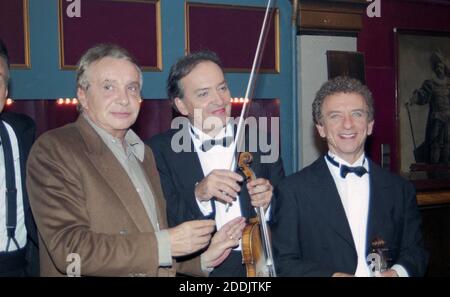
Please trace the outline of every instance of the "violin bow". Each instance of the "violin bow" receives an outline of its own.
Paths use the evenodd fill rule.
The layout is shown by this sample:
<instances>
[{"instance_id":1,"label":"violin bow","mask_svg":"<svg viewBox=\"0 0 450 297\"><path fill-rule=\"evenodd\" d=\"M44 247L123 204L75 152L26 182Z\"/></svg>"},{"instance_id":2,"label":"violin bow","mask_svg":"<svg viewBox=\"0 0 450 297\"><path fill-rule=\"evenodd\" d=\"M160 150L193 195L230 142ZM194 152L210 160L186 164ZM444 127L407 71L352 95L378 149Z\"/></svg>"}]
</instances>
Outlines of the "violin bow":
<instances>
[{"instance_id":1,"label":"violin bow","mask_svg":"<svg viewBox=\"0 0 450 297\"><path fill-rule=\"evenodd\" d=\"M244 131L243 127L244 119L249 110L249 106L252 100L253 94L255 89L257 74L259 70L270 26L270 22L275 11L273 8L276 0L268 0L266 7L264 19L261 29L256 50L255 56L253 61L252 68L248 82L240 117L238 124L235 141L233 148L234 156L231 163L230 170L234 172L238 163L239 152L243 151ZM261 221L260 225L262 228L264 248L268 257L266 265L272 272L273 276L276 276L273 260L272 251L267 228L264 209L261 207L256 209ZM228 211L230 204L229 202L225 210Z\"/></svg>"},{"instance_id":2,"label":"violin bow","mask_svg":"<svg viewBox=\"0 0 450 297\"><path fill-rule=\"evenodd\" d=\"M233 144L234 158L233 158L230 166L230 170L234 172L236 168L238 161L238 153L242 148L243 143L244 139L244 130L242 129L247 112L248 114L249 107L254 91L256 83L257 74L259 70L264 50L264 48L267 38L270 26L270 22L272 18L275 11L273 8L276 0L268 0L266 7L264 19L261 29L256 50L255 56L253 61L252 68L247 86L243 104L238 124L235 140ZM227 210L230 205L229 203L227 206Z\"/></svg>"}]
</instances>

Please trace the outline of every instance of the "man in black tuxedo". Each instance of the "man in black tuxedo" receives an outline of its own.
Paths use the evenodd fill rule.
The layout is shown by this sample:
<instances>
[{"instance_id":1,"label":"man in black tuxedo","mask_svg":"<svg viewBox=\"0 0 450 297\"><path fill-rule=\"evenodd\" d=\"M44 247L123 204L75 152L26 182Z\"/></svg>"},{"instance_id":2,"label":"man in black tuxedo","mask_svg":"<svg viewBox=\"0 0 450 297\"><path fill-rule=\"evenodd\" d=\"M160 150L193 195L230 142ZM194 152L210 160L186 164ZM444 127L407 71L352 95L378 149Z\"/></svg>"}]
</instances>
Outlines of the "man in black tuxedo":
<instances>
[{"instance_id":1,"label":"man in black tuxedo","mask_svg":"<svg viewBox=\"0 0 450 297\"><path fill-rule=\"evenodd\" d=\"M24 115L9 113L2 113L8 93L9 73L9 60L6 48L0 39L0 134L1 138L0 151L0 276L38 276L39 270L38 245L36 228L29 205L25 182L25 163L35 135L35 125L32 119Z\"/></svg>"},{"instance_id":2,"label":"man in black tuxedo","mask_svg":"<svg viewBox=\"0 0 450 297\"><path fill-rule=\"evenodd\" d=\"M215 218L218 231L225 223L238 216L249 218L257 216L253 208L261 206L270 213L273 188L284 175L281 159L277 157L273 163L264 163L264 155L257 151L253 153L253 161L251 165L257 179L242 185L244 181L242 176L230 170L233 156L234 128L229 119L231 108L231 97L220 61L215 53L204 51L187 55L179 60L171 69L168 80L168 96L173 102L174 108L187 118L180 122L181 128L173 129L154 137L147 142L152 148L160 175L163 190L166 199L169 225L173 226L189 220L208 218ZM220 266L216 267L209 276L246 276L245 269L242 263L241 246L239 245Z\"/></svg>"},{"instance_id":3,"label":"man in black tuxedo","mask_svg":"<svg viewBox=\"0 0 450 297\"><path fill-rule=\"evenodd\" d=\"M385 254L389 260L389 268L376 274L382 276L424 276L428 257L424 249L420 227L421 220L416 201L415 191L412 185L400 177L381 168L369 159L364 152L364 147L367 136L371 135L374 123L374 110L371 92L357 80L346 77L338 77L325 83L317 93L313 105L313 116L316 127L321 137L326 139L330 151L309 166L287 178L278 185L279 190L274 212L275 221L272 227L272 235L276 265L280 276L373 276L373 267L379 267L376 260L368 265L367 256L372 253L372 240L383 239L386 249Z\"/></svg>"}]
</instances>

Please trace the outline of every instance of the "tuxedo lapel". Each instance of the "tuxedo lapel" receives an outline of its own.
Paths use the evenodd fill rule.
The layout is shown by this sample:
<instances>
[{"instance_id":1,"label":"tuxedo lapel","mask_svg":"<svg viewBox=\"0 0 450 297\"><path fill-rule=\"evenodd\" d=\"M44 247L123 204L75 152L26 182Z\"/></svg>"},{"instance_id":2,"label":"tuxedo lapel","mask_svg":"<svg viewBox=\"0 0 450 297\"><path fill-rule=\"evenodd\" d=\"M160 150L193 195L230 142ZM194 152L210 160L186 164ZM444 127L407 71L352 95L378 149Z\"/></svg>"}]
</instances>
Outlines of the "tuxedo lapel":
<instances>
[{"instance_id":1,"label":"tuxedo lapel","mask_svg":"<svg viewBox=\"0 0 450 297\"><path fill-rule=\"evenodd\" d=\"M383 232L389 229L388 223L392 221L393 213L393 207L390 195L389 196L390 189L392 184L390 180L385 178L381 171L382 169L377 166L371 161L369 162L370 182L370 196L367 228L366 249L366 253L371 250L371 241L377 237L385 240Z\"/></svg>"},{"instance_id":2,"label":"tuxedo lapel","mask_svg":"<svg viewBox=\"0 0 450 297\"><path fill-rule=\"evenodd\" d=\"M172 173L173 182L176 187L176 191L179 193L180 197L189 208L194 217L191 218L201 218L204 216L197 204L194 193L196 184L200 182L204 179L204 175L198 155L195 150L193 142L189 133L188 134L190 146L190 151L179 152L179 153L170 150L170 155L168 156L173 169ZM173 130L169 138L172 139L173 135L181 130ZM170 142L168 142L169 146Z\"/></svg>"},{"instance_id":3,"label":"tuxedo lapel","mask_svg":"<svg viewBox=\"0 0 450 297\"><path fill-rule=\"evenodd\" d=\"M321 215L321 219L327 222L334 231L347 242L356 251L351 231L336 185L323 157L319 158L312 166L316 167L311 170L313 172L314 176L311 186L311 192L315 195L311 198L313 204Z\"/></svg>"},{"instance_id":4,"label":"tuxedo lapel","mask_svg":"<svg viewBox=\"0 0 450 297\"><path fill-rule=\"evenodd\" d=\"M87 155L90 160L99 173L121 201L124 207L128 212L138 228L142 232L149 232L153 231L152 225L139 196L127 174L119 162L103 142L100 137L81 115L79 117L76 123L85 142L89 151Z\"/></svg>"},{"instance_id":5,"label":"tuxedo lapel","mask_svg":"<svg viewBox=\"0 0 450 297\"><path fill-rule=\"evenodd\" d=\"M196 152L192 139L189 133L189 138L191 146L191 151L186 153L175 153L174 156L176 159L175 165L177 169L176 172L180 172L184 175L186 175L185 178L182 178L185 187L187 188L191 187L202 180L205 177L201 165L198 155Z\"/></svg>"}]
</instances>

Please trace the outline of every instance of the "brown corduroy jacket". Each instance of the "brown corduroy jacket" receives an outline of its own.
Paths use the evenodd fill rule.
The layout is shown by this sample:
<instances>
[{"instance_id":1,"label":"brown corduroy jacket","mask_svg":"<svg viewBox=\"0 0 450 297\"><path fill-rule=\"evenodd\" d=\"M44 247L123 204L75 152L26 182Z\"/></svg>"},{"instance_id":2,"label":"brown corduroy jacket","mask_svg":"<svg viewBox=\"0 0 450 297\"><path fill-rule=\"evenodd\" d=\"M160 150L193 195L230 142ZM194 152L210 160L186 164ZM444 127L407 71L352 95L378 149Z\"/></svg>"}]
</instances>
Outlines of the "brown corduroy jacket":
<instances>
[{"instance_id":1,"label":"brown corduroy jacket","mask_svg":"<svg viewBox=\"0 0 450 297\"><path fill-rule=\"evenodd\" d=\"M49 131L40 137L32 147L27 166L27 184L30 202L39 231L41 276L65 276L67 268L72 260L67 258L73 252L80 256L80 275L85 276L174 276L177 269L186 274L195 275L202 275L199 257L180 266L174 261L172 267L159 267L158 246L154 230L137 192L126 172L110 150L86 120L81 115L77 121L60 128ZM160 228L167 229L166 207L153 155L147 146L143 163L155 200Z\"/></svg>"}]
</instances>

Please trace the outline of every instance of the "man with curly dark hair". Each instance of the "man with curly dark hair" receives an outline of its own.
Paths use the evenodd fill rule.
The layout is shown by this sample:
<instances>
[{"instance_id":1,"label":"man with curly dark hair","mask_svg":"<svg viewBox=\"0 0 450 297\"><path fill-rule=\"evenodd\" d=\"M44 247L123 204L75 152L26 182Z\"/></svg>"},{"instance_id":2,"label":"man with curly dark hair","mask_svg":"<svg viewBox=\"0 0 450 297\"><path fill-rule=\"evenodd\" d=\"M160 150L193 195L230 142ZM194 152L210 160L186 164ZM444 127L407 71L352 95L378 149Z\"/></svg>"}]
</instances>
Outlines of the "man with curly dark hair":
<instances>
[{"instance_id":1,"label":"man with curly dark hair","mask_svg":"<svg viewBox=\"0 0 450 297\"><path fill-rule=\"evenodd\" d=\"M319 158L311 165L283 180L278 186L278 197L274 213L275 222L272 231L276 267L280 276L367 276L376 275L375 270L381 276L424 276L427 260L420 228L421 220L416 201L415 190L411 183L381 168L368 158L364 151L365 140L372 134L374 123L374 112L372 95L368 88L355 79L344 77L338 77L325 83L317 93L313 105L313 117L318 132L327 142L329 150L327 154ZM384 258L390 261L383 263L383 256L373 252L373 248L378 250L380 242L384 242Z\"/></svg>"}]
</instances>

